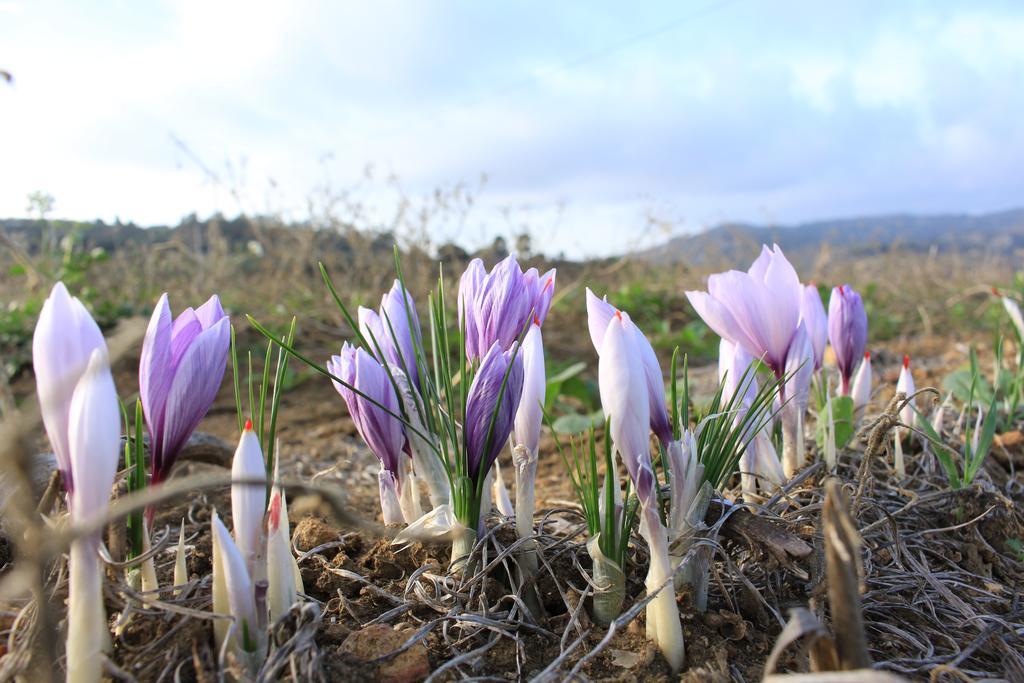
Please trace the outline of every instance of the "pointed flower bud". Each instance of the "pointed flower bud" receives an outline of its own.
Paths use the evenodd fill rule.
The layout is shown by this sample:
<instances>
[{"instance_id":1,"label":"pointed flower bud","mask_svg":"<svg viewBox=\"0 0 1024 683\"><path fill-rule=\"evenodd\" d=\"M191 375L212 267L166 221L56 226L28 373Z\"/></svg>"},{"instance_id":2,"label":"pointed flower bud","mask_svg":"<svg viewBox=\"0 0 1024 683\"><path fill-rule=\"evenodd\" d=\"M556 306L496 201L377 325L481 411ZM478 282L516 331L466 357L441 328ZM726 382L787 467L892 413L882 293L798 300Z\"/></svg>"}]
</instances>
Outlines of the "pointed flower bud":
<instances>
[{"instance_id":1,"label":"pointed flower bud","mask_svg":"<svg viewBox=\"0 0 1024 683\"><path fill-rule=\"evenodd\" d=\"M802 288L797 274L778 246L774 245L770 251L766 246L747 272L729 271L709 276L707 292L686 291L691 304L709 327L720 336L742 347L753 357L761 359L779 378L783 375L788 352L797 328L801 313Z\"/></svg>"},{"instance_id":2,"label":"pointed flower bud","mask_svg":"<svg viewBox=\"0 0 1024 683\"><path fill-rule=\"evenodd\" d=\"M488 471L509 438L523 390L524 374L522 358L514 349L506 352L495 341L484 356L468 390L464 428L468 476L474 481L479 481Z\"/></svg>"},{"instance_id":3,"label":"pointed flower bud","mask_svg":"<svg viewBox=\"0 0 1024 683\"><path fill-rule=\"evenodd\" d=\"M75 387L70 406L68 439L70 448L72 478L76 483L75 493L71 501L71 516L76 520L103 514L106 510L118 464L121 430L119 405L106 351L105 347L93 350L85 370Z\"/></svg>"},{"instance_id":4,"label":"pointed flower bud","mask_svg":"<svg viewBox=\"0 0 1024 683\"><path fill-rule=\"evenodd\" d=\"M267 599L271 621L276 621L292 607L298 600L295 576L297 568L290 546L286 499L284 491L275 485L272 491L267 517L267 531L268 539L267 562L268 592Z\"/></svg>"},{"instance_id":5,"label":"pointed flower bud","mask_svg":"<svg viewBox=\"0 0 1024 683\"><path fill-rule=\"evenodd\" d=\"M421 330L414 300L404 289L400 281L396 279L391 290L383 295L379 311L359 307L358 315L360 329L369 346L367 350L381 362L396 366L401 369L411 380L414 386L419 387L418 369L415 349L422 346ZM378 346L384 356L378 357Z\"/></svg>"},{"instance_id":6,"label":"pointed flower bud","mask_svg":"<svg viewBox=\"0 0 1024 683\"><path fill-rule=\"evenodd\" d=\"M57 282L43 305L33 336L33 364L43 423L56 457L66 491L73 491L73 478L68 434L72 396L76 386L84 373L94 350L107 348L98 327L80 300L71 296L62 282Z\"/></svg>"},{"instance_id":7,"label":"pointed flower bud","mask_svg":"<svg viewBox=\"0 0 1024 683\"><path fill-rule=\"evenodd\" d=\"M459 323L465 327L467 356L472 360L480 359L496 342L502 351L507 351L534 317L543 324L549 309L554 290L555 270L540 276L534 268L524 273L515 258L510 255L497 264L489 274L480 259L473 259L460 279L458 299Z\"/></svg>"},{"instance_id":8,"label":"pointed flower bud","mask_svg":"<svg viewBox=\"0 0 1024 683\"><path fill-rule=\"evenodd\" d=\"M220 575L214 577L215 593L218 582L220 582L229 613L234 619L236 628L233 638L234 646L248 652L255 651L258 635L254 587L246 566L243 556L218 516L214 514L211 521L211 530L215 560L213 564L214 573ZM214 605L216 610L218 601L215 594Z\"/></svg>"},{"instance_id":9,"label":"pointed flower bud","mask_svg":"<svg viewBox=\"0 0 1024 683\"><path fill-rule=\"evenodd\" d=\"M250 577L261 578L262 571L257 571L258 566L265 556L265 540L263 534L263 522L266 497L266 472L263 454L257 437L252 428L252 420L247 420L234 455L232 465L232 478L235 482L255 480L259 483L251 484L233 483L231 487L232 515L234 534L238 549L245 560Z\"/></svg>"},{"instance_id":10,"label":"pointed flower bud","mask_svg":"<svg viewBox=\"0 0 1024 683\"><path fill-rule=\"evenodd\" d=\"M872 375L871 356L870 352L865 352L864 357L859 366L856 374L854 378L851 395L853 400L855 411L860 411L869 403L872 391Z\"/></svg>"},{"instance_id":11,"label":"pointed flower bud","mask_svg":"<svg viewBox=\"0 0 1024 683\"><path fill-rule=\"evenodd\" d=\"M647 397L650 428L656 435L661 443L667 447L672 438L673 432L666 404L665 384L660 365L654 350L649 341L627 315L625 328L631 337L630 343L639 357ZM606 299L600 299L587 288L588 327L595 348L601 355L605 335L609 325L618 312Z\"/></svg>"},{"instance_id":12,"label":"pointed flower bud","mask_svg":"<svg viewBox=\"0 0 1024 683\"><path fill-rule=\"evenodd\" d=\"M167 295L163 294L154 310L143 344L139 371L140 395L152 446L151 475L154 483L165 479L180 451L211 406L222 383L230 346L230 323L216 294L197 309L188 308L172 320Z\"/></svg>"},{"instance_id":13,"label":"pointed flower bud","mask_svg":"<svg viewBox=\"0 0 1024 683\"><path fill-rule=\"evenodd\" d=\"M1013 325L1019 340L1024 340L1024 317L1019 306L1016 301L1009 297L1005 296L1001 296L1002 303ZM1000 295L999 291L994 289L993 291L996 295Z\"/></svg>"},{"instance_id":14,"label":"pointed flower bud","mask_svg":"<svg viewBox=\"0 0 1024 683\"><path fill-rule=\"evenodd\" d=\"M864 352L868 333L868 319L861 296L847 284L834 288L829 300L828 335L834 352L841 377L840 394L846 395L850 394L850 384L854 371Z\"/></svg>"},{"instance_id":15,"label":"pointed flower bud","mask_svg":"<svg viewBox=\"0 0 1024 683\"><path fill-rule=\"evenodd\" d=\"M650 467L650 423L648 389L640 352L637 346L637 334L633 332L632 324L627 314L617 311L603 331L599 353L599 388L604 414L610 421L610 432L614 447L621 456L633 481L637 486L641 502L645 501L638 478L642 466Z\"/></svg>"},{"instance_id":16,"label":"pointed flower bud","mask_svg":"<svg viewBox=\"0 0 1024 683\"><path fill-rule=\"evenodd\" d=\"M911 398L905 407L900 412L900 419L905 425L912 426L915 424L915 415L914 408L916 405L916 399L911 399L916 390L915 385L910 366L910 355L904 355L903 362L899 376L896 389L897 393L903 392L907 398Z\"/></svg>"},{"instance_id":17,"label":"pointed flower bud","mask_svg":"<svg viewBox=\"0 0 1024 683\"><path fill-rule=\"evenodd\" d=\"M822 365L824 354L828 341L828 321L825 309L816 286L812 284L802 286L800 317L806 327L814 352L814 370L820 369Z\"/></svg>"},{"instance_id":18,"label":"pointed flower bud","mask_svg":"<svg viewBox=\"0 0 1024 683\"><path fill-rule=\"evenodd\" d=\"M545 401L546 383L544 352L540 323L535 321L525 336L520 352L524 373L523 391L514 422L513 444L524 446L530 451L535 453L538 449L540 433L543 417L543 406Z\"/></svg>"}]
</instances>

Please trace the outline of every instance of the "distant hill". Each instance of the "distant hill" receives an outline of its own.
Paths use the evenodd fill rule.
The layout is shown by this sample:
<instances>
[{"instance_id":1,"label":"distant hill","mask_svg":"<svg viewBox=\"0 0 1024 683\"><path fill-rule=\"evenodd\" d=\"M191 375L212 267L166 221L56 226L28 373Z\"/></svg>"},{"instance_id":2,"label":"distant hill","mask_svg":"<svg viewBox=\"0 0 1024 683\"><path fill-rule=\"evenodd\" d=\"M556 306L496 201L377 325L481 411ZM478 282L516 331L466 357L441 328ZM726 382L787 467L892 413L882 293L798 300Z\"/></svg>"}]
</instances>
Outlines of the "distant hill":
<instances>
[{"instance_id":1,"label":"distant hill","mask_svg":"<svg viewBox=\"0 0 1024 683\"><path fill-rule=\"evenodd\" d=\"M957 251L1017 257L1024 248L1024 209L1014 209L995 213L926 215L901 214L817 221L787 226L763 226L739 223L720 225L698 234L675 237L660 246L636 253L633 257L661 264L684 263L694 265L746 263L756 256L761 244L778 243L792 260L801 261L812 259L825 245L834 250L843 250L850 256L866 256L896 249L915 251Z\"/></svg>"}]
</instances>

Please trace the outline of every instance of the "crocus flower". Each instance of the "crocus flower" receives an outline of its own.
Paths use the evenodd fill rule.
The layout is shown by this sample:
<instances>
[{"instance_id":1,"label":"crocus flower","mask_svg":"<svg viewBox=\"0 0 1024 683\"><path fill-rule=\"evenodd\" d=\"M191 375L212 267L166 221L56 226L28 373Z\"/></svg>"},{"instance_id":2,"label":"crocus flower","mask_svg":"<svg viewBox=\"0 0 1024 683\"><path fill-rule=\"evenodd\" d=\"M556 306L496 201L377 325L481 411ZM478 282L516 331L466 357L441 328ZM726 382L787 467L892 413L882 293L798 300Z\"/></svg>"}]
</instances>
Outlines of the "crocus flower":
<instances>
[{"instance_id":1,"label":"crocus flower","mask_svg":"<svg viewBox=\"0 0 1024 683\"><path fill-rule=\"evenodd\" d=\"M707 292L687 291L687 296L694 308L708 326L720 336L742 347L752 356L760 359L779 377L783 377L787 356L801 316L802 289L797 274L776 244L770 251L766 246L747 272L733 270L709 276Z\"/></svg>"},{"instance_id":2,"label":"crocus flower","mask_svg":"<svg viewBox=\"0 0 1024 683\"><path fill-rule=\"evenodd\" d=\"M509 438L523 390L524 379L523 360L515 350L503 351L497 341L486 352L467 392L464 430L468 477L475 482L487 474L496 458Z\"/></svg>"},{"instance_id":3,"label":"crocus flower","mask_svg":"<svg viewBox=\"0 0 1024 683\"><path fill-rule=\"evenodd\" d=\"M379 311L375 311L362 307L358 308L358 320L362 335L367 339L368 350L382 362L401 368L418 389L419 383L416 348L422 346L421 330L414 300L404 289L400 281L396 279L391 290L383 295ZM378 346L383 356L378 356Z\"/></svg>"},{"instance_id":4,"label":"crocus flower","mask_svg":"<svg viewBox=\"0 0 1024 683\"><path fill-rule=\"evenodd\" d=\"M910 367L910 355L904 355L901 370L898 379L896 390L897 393L903 392L909 400L906 406L901 410L899 415L900 419L905 425L912 426L915 424L915 413L914 408L916 404L916 399L911 398L914 394L916 390L914 381Z\"/></svg>"},{"instance_id":5,"label":"crocus flower","mask_svg":"<svg viewBox=\"0 0 1024 683\"><path fill-rule=\"evenodd\" d=\"M222 382L230 345L230 323L216 294L197 309L187 308L172 321L167 295L163 293L154 311L143 344L139 370L140 396L151 441L151 476L154 483L165 480L178 454L215 399Z\"/></svg>"},{"instance_id":6,"label":"crocus flower","mask_svg":"<svg viewBox=\"0 0 1024 683\"><path fill-rule=\"evenodd\" d=\"M93 352L106 346L99 328L79 299L70 296L63 282L57 282L43 305L33 336L33 364L43 423L56 457L58 467L62 473L64 487L69 492L73 492L73 476L68 438L71 402L74 389L84 374Z\"/></svg>"},{"instance_id":7,"label":"crocus flower","mask_svg":"<svg viewBox=\"0 0 1024 683\"><path fill-rule=\"evenodd\" d=\"M266 499L266 472L264 458L258 438L252 428L252 420L247 420L234 455L232 465L232 479L236 481L258 481L256 484L233 483L231 487L232 515L234 535L238 549L246 563L249 575L254 581L262 579L264 572L260 569L262 561L265 557L265 539L263 531L263 522Z\"/></svg>"},{"instance_id":8,"label":"crocus flower","mask_svg":"<svg viewBox=\"0 0 1024 683\"><path fill-rule=\"evenodd\" d=\"M637 343L635 327L627 314L617 311L602 332L599 354L599 391L605 416L610 422L610 432L615 451L621 455L631 479L636 483L641 466L650 463L650 445L649 440L650 426L648 390L644 369ZM656 492L641 491L638 486L637 490L641 503L654 504L644 496L656 495Z\"/></svg>"},{"instance_id":9,"label":"crocus flower","mask_svg":"<svg viewBox=\"0 0 1024 683\"><path fill-rule=\"evenodd\" d=\"M546 378L543 343L539 320L535 320L524 338L520 353L522 357L524 376L523 390L515 418L512 438L513 446L513 463L515 467L516 495L515 512L517 533L523 538L533 532L533 516L535 508L534 488L538 458L538 451L546 389Z\"/></svg>"},{"instance_id":10,"label":"crocus flower","mask_svg":"<svg viewBox=\"0 0 1024 683\"><path fill-rule=\"evenodd\" d=\"M631 344L641 363L642 375L646 391L651 429L666 448L672 438L673 432L666 404L664 380L658 359L649 341L635 324L626 316L625 328L631 336ZM588 287L587 292L588 326L594 347L601 355L606 331L610 323L618 314L618 310L604 299L599 299Z\"/></svg>"},{"instance_id":11,"label":"crocus flower","mask_svg":"<svg viewBox=\"0 0 1024 683\"><path fill-rule=\"evenodd\" d=\"M480 359L496 342L502 351L509 350L532 319L543 324L550 306L555 284L555 270L539 275L535 268L524 273L514 257L509 256L499 262L489 274L480 259L472 260L460 280L458 299L459 321L465 328L467 357L473 360Z\"/></svg>"},{"instance_id":12,"label":"crocus flower","mask_svg":"<svg viewBox=\"0 0 1024 683\"><path fill-rule=\"evenodd\" d=\"M814 370L820 369L822 365L825 349L828 342L828 319L820 295L816 286L812 284L803 286L802 291L800 316L810 338L814 353Z\"/></svg>"},{"instance_id":13,"label":"crocus flower","mask_svg":"<svg viewBox=\"0 0 1024 683\"><path fill-rule=\"evenodd\" d=\"M862 299L859 294L848 285L843 285L833 289L830 297L828 323L829 339L834 351L841 378L841 395L848 395L850 391L850 382L857 364L862 357L867 340L868 322Z\"/></svg>"},{"instance_id":14,"label":"crocus flower","mask_svg":"<svg viewBox=\"0 0 1024 683\"><path fill-rule=\"evenodd\" d=\"M384 367L364 349L354 347L346 342L342 347L340 355L333 356L327 363L328 371L346 383L334 382L335 388L344 399L358 432L371 451L382 462L379 477L381 504L386 524L401 523L405 517L399 503L400 489L406 468L404 449L406 441L403 425L396 416L400 414L399 399Z\"/></svg>"},{"instance_id":15,"label":"crocus flower","mask_svg":"<svg viewBox=\"0 0 1024 683\"><path fill-rule=\"evenodd\" d=\"M253 582L248 572L245 559L216 513L213 514L211 522L211 532L213 544L213 573L214 611L220 611L227 607L226 612L234 619L235 629L231 638L232 646L241 651L251 652L257 649L257 640L259 632ZM221 642L226 635L228 629L222 629L222 634L217 634L215 628L215 634Z\"/></svg>"},{"instance_id":16,"label":"crocus flower","mask_svg":"<svg viewBox=\"0 0 1024 683\"><path fill-rule=\"evenodd\" d=\"M291 552L286 496L283 490L275 485L272 491L267 516L267 556L268 604L271 621L276 621L298 601L298 594L302 582L296 561Z\"/></svg>"},{"instance_id":17,"label":"crocus flower","mask_svg":"<svg viewBox=\"0 0 1024 683\"><path fill-rule=\"evenodd\" d=\"M91 352L86 366L73 388L69 406L66 442L69 448L71 474L77 488L70 500L70 517L73 523L87 522L103 515L106 511L118 463L121 429L119 406L105 345ZM101 541L99 532L74 539L71 545L69 559L68 631L67 642L67 674L70 681L99 682L101 673L101 654L108 636L103 604L96 596L102 595L102 573L97 552Z\"/></svg>"},{"instance_id":18,"label":"crocus flower","mask_svg":"<svg viewBox=\"0 0 1024 683\"><path fill-rule=\"evenodd\" d=\"M851 395L854 405L855 411L861 411L870 401L872 390L872 375L871 356L870 352L865 352L853 381Z\"/></svg>"},{"instance_id":19,"label":"crocus flower","mask_svg":"<svg viewBox=\"0 0 1024 683\"><path fill-rule=\"evenodd\" d=\"M660 518L658 496L650 458L650 408L648 380L644 365L639 332L626 313L617 310L605 324L594 324L595 312L599 315L605 310L605 306L588 307L592 336L599 353L599 388L604 412L610 423L610 433L615 451L621 455L636 489L642 512L641 531L650 547L650 562L646 583L647 591L657 594L647 607L647 636L656 642L674 670L681 668L684 657L684 645L678 611L675 603L667 531ZM676 469L680 471L689 467L680 453L673 453L677 456Z\"/></svg>"},{"instance_id":20,"label":"crocus flower","mask_svg":"<svg viewBox=\"0 0 1024 683\"><path fill-rule=\"evenodd\" d=\"M1019 306L1016 301L1009 297L1002 295L998 289L993 288L993 294L1000 296L1003 306L1011 320L1019 340L1024 340L1024 317Z\"/></svg>"}]
</instances>

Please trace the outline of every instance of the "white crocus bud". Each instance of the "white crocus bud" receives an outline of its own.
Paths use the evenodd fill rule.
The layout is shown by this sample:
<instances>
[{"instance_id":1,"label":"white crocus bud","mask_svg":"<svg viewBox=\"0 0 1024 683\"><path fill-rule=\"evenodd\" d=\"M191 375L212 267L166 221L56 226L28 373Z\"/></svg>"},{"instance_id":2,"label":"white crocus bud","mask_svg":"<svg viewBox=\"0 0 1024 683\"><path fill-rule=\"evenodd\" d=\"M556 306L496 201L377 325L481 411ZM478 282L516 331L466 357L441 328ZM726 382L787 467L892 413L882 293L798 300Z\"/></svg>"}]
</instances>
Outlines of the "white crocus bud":
<instances>
[{"instance_id":1,"label":"white crocus bud","mask_svg":"<svg viewBox=\"0 0 1024 683\"><path fill-rule=\"evenodd\" d=\"M301 577L298 573L297 564L291 550L285 493L275 485L272 492L268 515L267 569L268 581L268 603L271 622L275 622L298 601L298 593Z\"/></svg>"},{"instance_id":2,"label":"white crocus bud","mask_svg":"<svg viewBox=\"0 0 1024 683\"><path fill-rule=\"evenodd\" d=\"M188 574L186 562L185 537L184 519L182 519L180 527L178 543L176 553L173 580L173 585L176 590L175 593L180 595L181 589L188 581Z\"/></svg>"},{"instance_id":3,"label":"white crocus bud","mask_svg":"<svg viewBox=\"0 0 1024 683\"><path fill-rule=\"evenodd\" d=\"M903 362L897 384L896 392L905 394L909 401L899 414L900 420L909 427L915 425L915 412L916 400L911 398L916 391L915 385L910 366L910 355L904 355ZM908 429L901 429L901 432L906 433Z\"/></svg>"},{"instance_id":4,"label":"white crocus bud","mask_svg":"<svg viewBox=\"0 0 1024 683\"><path fill-rule=\"evenodd\" d=\"M1013 324L1020 339L1024 339L1024 317L1018 304L1012 299L1003 295L1001 298L1004 307Z\"/></svg>"},{"instance_id":5,"label":"white crocus bud","mask_svg":"<svg viewBox=\"0 0 1024 683\"><path fill-rule=\"evenodd\" d=\"M71 474L75 485L75 493L70 502L70 520L76 524L87 523L105 515L118 462L121 431L118 399L110 370L105 344L91 352L84 371L74 386L69 403L67 430ZM67 648L67 681L75 683L92 683L100 681L102 660L101 652L109 636L102 601L96 598L102 594L102 574L98 552L100 537L98 533L77 538L72 542L69 561L68 631Z\"/></svg>"},{"instance_id":6,"label":"white crocus bud","mask_svg":"<svg viewBox=\"0 0 1024 683\"><path fill-rule=\"evenodd\" d=\"M526 333L520 352L523 360L524 382L522 394L515 418L513 436L513 461L515 470L516 494L515 514L517 534L522 538L532 535L535 506L535 486L540 432L543 419L543 409L546 393L546 376L543 343L540 325L535 322Z\"/></svg>"},{"instance_id":7,"label":"white crocus bud","mask_svg":"<svg viewBox=\"0 0 1024 683\"><path fill-rule=\"evenodd\" d=\"M505 517L512 517L516 514L503 476L499 461L495 460L493 467L494 471L494 480L492 486L492 496L495 506L500 514Z\"/></svg>"},{"instance_id":8,"label":"white crocus bud","mask_svg":"<svg viewBox=\"0 0 1024 683\"><path fill-rule=\"evenodd\" d=\"M256 610L254 587L242 554L218 516L214 514L211 522L214 559L213 565L214 577L214 610L221 613L226 606L226 613L233 617L235 629L230 632L228 647L233 648L239 653L252 653L258 650L261 635L259 631Z\"/></svg>"},{"instance_id":9,"label":"white crocus bud","mask_svg":"<svg viewBox=\"0 0 1024 683\"><path fill-rule=\"evenodd\" d=\"M872 373L871 356L870 352L865 352L864 357L858 368L853 381L851 396L854 404L855 413L861 413L869 402L871 397L872 389Z\"/></svg>"},{"instance_id":10,"label":"white crocus bud","mask_svg":"<svg viewBox=\"0 0 1024 683\"><path fill-rule=\"evenodd\" d=\"M256 581L264 578L265 539L263 522L266 503L266 473L264 459L258 438L252 428L252 420L247 420L232 462L232 480L231 495L233 530L238 549L242 554L250 577Z\"/></svg>"}]
</instances>

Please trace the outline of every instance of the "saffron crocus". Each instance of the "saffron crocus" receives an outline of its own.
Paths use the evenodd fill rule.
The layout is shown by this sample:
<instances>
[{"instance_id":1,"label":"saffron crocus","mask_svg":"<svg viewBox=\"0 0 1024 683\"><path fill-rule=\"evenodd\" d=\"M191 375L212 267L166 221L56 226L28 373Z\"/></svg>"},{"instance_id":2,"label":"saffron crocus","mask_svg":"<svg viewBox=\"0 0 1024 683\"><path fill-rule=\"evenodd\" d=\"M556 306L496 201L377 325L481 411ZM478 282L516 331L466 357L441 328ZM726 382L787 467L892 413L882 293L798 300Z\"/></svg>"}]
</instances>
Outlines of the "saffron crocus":
<instances>
[{"instance_id":1,"label":"saffron crocus","mask_svg":"<svg viewBox=\"0 0 1024 683\"><path fill-rule=\"evenodd\" d=\"M851 395L853 402L855 412L862 412L870 400L872 391L872 375L871 356L870 352L865 352L853 381Z\"/></svg>"},{"instance_id":2,"label":"saffron crocus","mask_svg":"<svg viewBox=\"0 0 1024 683\"><path fill-rule=\"evenodd\" d=\"M522 358L513 350L504 352L496 341L485 354L467 392L465 425L465 453L468 477L475 483L485 477L511 434L517 409L523 392L524 375Z\"/></svg>"},{"instance_id":3,"label":"saffron crocus","mask_svg":"<svg viewBox=\"0 0 1024 683\"><path fill-rule=\"evenodd\" d=\"M460 280L458 299L459 322L465 329L467 358L478 361L496 342L502 351L508 350L533 319L543 324L549 309L555 286L555 270L540 275L534 268L524 273L514 257L509 256L499 262L489 274L480 259L472 260Z\"/></svg>"},{"instance_id":4,"label":"saffron crocus","mask_svg":"<svg viewBox=\"0 0 1024 683\"><path fill-rule=\"evenodd\" d=\"M139 370L140 396L151 441L151 478L154 483L162 481L168 476L177 456L212 404L222 383L230 345L230 323L216 294L197 309L188 308L172 320L167 297L164 293L154 310L143 344Z\"/></svg>"},{"instance_id":5,"label":"saffron crocus","mask_svg":"<svg viewBox=\"0 0 1024 683\"><path fill-rule=\"evenodd\" d=\"M354 347L346 342L342 347L340 355L333 356L327 363L327 370L349 385L334 382L335 387L344 400L358 432L373 454L380 460L379 485L381 505L385 524L397 524L414 521L418 516L414 503L416 492L408 478L408 456L404 452L406 440L403 424L396 416L400 414L399 400L385 368L364 349ZM348 387L354 387L359 393Z\"/></svg>"},{"instance_id":6,"label":"saffron crocus","mask_svg":"<svg viewBox=\"0 0 1024 683\"><path fill-rule=\"evenodd\" d=\"M33 336L33 365L43 423L56 457L58 467L62 474L64 487L70 494L73 490L73 477L68 437L71 401L74 389L84 374L93 352L106 346L99 328L80 300L71 296L62 282L57 282L44 303Z\"/></svg>"},{"instance_id":7,"label":"saffron crocus","mask_svg":"<svg viewBox=\"0 0 1024 683\"><path fill-rule=\"evenodd\" d=\"M835 356L841 379L840 394L846 395L850 394L850 383L857 364L862 358L867 340L868 328L868 321L861 296L847 284L833 288L829 301L828 334Z\"/></svg>"},{"instance_id":8,"label":"saffron crocus","mask_svg":"<svg viewBox=\"0 0 1024 683\"><path fill-rule=\"evenodd\" d=\"M801 314L802 287L795 271L777 244L770 250L765 247L747 272L733 270L709 276L708 292L687 291L686 295L698 314L716 334L742 347L754 358L759 358L779 377L783 376L790 346L796 333Z\"/></svg>"},{"instance_id":9,"label":"saffron crocus","mask_svg":"<svg viewBox=\"0 0 1024 683\"><path fill-rule=\"evenodd\" d=\"M646 585L649 592L658 592L647 608L647 634L657 645L676 672L681 668L685 651L678 611L674 598L671 561L669 555L667 531L660 518L659 498L651 465L649 440L650 420L647 380L635 326L626 314L617 311L600 332L599 388L604 411L609 420L614 450L620 454L635 485L642 512L641 530L647 540L650 551L650 564Z\"/></svg>"},{"instance_id":10,"label":"saffron crocus","mask_svg":"<svg viewBox=\"0 0 1024 683\"><path fill-rule=\"evenodd\" d=\"M70 501L70 519L76 524L92 521L105 514L118 464L121 430L118 398L110 371L106 348L104 344L91 352L86 366L71 390L66 436L72 478L75 483L75 492ZM71 545L68 570L69 578L67 656L67 680L82 683L98 682L101 678L102 651L108 638L107 625L102 601L96 598L102 594L102 572L98 555L101 540L99 532L74 539Z\"/></svg>"},{"instance_id":11,"label":"saffron crocus","mask_svg":"<svg viewBox=\"0 0 1024 683\"><path fill-rule=\"evenodd\" d=\"M249 655L258 652L261 640L262 630L257 611L254 585L246 566L246 561L215 511L211 521L213 580L213 608L215 612L231 615L234 623L234 630L219 620L215 624L215 634L218 650L223 646L224 640L228 639L228 646L244 659Z\"/></svg>"},{"instance_id":12,"label":"saffron crocus","mask_svg":"<svg viewBox=\"0 0 1024 683\"><path fill-rule=\"evenodd\" d=\"M414 386L419 387L419 379L416 352L416 347L422 347L421 331L414 300L403 287L399 280L395 280L391 290L383 295L379 311L375 311L360 306L358 312L358 320L361 332L369 345L368 350L382 362L401 368L411 380Z\"/></svg>"},{"instance_id":13,"label":"saffron crocus","mask_svg":"<svg viewBox=\"0 0 1024 683\"><path fill-rule=\"evenodd\" d=\"M828 318L817 287L812 284L802 286L800 317L806 328L814 353L814 371L822 367L825 350L828 342Z\"/></svg>"},{"instance_id":14,"label":"saffron crocus","mask_svg":"<svg viewBox=\"0 0 1024 683\"><path fill-rule=\"evenodd\" d=\"M254 582L265 578L264 564L266 540L263 529L264 512L266 504L266 468L258 437L253 430L251 420L247 420L233 458L231 496L234 537L239 551L245 561L248 574Z\"/></svg>"},{"instance_id":15,"label":"saffron crocus","mask_svg":"<svg viewBox=\"0 0 1024 683\"><path fill-rule=\"evenodd\" d=\"M916 391L915 385L910 366L911 359L909 355L904 355L902 365L898 379L896 389L897 394L903 392L909 400L899 413L900 421L907 425L907 429L900 429L904 433L915 424L915 411L916 401L913 397Z\"/></svg>"},{"instance_id":16,"label":"saffron crocus","mask_svg":"<svg viewBox=\"0 0 1024 683\"><path fill-rule=\"evenodd\" d=\"M298 600L298 593L301 589L302 581L295 558L292 554L289 536L289 525L285 492L276 484L272 490L267 516L267 556L268 602L270 621L275 622L289 610Z\"/></svg>"},{"instance_id":17,"label":"saffron crocus","mask_svg":"<svg viewBox=\"0 0 1024 683\"><path fill-rule=\"evenodd\" d=\"M540 322L536 319L525 336L520 353L522 358L524 379L522 394L515 417L512 437L516 487L516 500L515 511L517 533L521 539L533 534L533 518L535 506L534 490L538 458L538 451L546 389L546 379L544 353Z\"/></svg>"},{"instance_id":18,"label":"saffron crocus","mask_svg":"<svg viewBox=\"0 0 1024 683\"><path fill-rule=\"evenodd\" d=\"M651 429L666 448L672 439L673 432L666 404L664 380L659 362L651 344L636 325L629 319L629 324L624 326L632 338L631 342L641 362L642 376L645 384ZM594 347L601 354L605 332L609 324L619 311L605 299L599 299L588 287L587 292L588 327Z\"/></svg>"}]
</instances>

